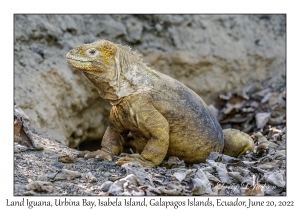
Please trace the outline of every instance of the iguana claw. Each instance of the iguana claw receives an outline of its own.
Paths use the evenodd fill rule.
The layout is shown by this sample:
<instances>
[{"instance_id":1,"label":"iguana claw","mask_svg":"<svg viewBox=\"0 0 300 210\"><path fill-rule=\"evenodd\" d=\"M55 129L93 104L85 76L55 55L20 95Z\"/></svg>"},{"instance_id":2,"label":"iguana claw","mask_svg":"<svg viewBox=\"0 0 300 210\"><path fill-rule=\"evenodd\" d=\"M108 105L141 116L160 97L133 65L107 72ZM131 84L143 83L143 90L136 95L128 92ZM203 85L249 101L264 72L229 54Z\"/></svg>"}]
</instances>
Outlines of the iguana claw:
<instances>
[{"instance_id":1,"label":"iguana claw","mask_svg":"<svg viewBox=\"0 0 300 210\"><path fill-rule=\"evenodd\" d=\"M155 165L151 162L146 160L139 155L141 154L128 154L122 153L121 156L125 156L126 157L122 157L115 163L118 165L122 165L126 163L133 162L139 162L142 166L155 167Z\"/></svg>"}]
</instances>

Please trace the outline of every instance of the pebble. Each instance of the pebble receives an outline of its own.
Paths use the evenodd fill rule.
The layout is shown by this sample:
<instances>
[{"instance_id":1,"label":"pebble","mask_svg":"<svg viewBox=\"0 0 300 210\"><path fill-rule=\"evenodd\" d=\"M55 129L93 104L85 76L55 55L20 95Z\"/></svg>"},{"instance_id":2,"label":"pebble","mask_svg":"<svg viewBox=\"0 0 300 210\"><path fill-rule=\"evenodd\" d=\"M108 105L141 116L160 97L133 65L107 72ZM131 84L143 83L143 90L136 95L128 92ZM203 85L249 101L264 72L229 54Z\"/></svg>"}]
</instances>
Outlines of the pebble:
<instances>
[{"instance_id":1,"label":"pebble","mask_svg":"<svg viewBox=\"0 0 300 210\"><path fill-rule=\"evenodd\" d=\"M100 187L100 190L104 192L108 192L110 188L113 183L112 181L108 181L104 182Z\"/></svg>"}]
</instances>

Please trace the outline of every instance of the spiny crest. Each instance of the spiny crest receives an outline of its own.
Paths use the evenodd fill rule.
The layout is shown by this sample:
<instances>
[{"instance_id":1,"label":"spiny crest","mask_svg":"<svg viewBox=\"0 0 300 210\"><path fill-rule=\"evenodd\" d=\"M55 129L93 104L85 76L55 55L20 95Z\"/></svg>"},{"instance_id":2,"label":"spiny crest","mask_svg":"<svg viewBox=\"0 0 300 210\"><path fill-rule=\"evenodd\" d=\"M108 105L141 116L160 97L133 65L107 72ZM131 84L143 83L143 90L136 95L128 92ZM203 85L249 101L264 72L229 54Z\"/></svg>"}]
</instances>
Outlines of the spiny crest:
<instances>
[{"instance_id":1,"label":"spiny crest","mask_svg":"<svg viewBox=\"0 0 300 210\"><path fill-rule=\"evenodd\" d=\"M117 44L122 60L126 60L124 61L131 64L134 64L146 66L147 65L143 62L142 55L136 51L132 51L131 47L130 47L126 45L122 46L124 45Z\"/></svg>"},{"instance_id":2,"label":"spiny crest","mask_svg":"<svg viewBox=\"0 0 300 210\"><path fill-rule=\"evenodd\" d=\"M100 50L103 56L103 61L108 64L114 62L114 59L113 59L117 51L117 46L114 44L108 41L104 40L103 40L100 45Z\"/></svg>"}]
</instances>

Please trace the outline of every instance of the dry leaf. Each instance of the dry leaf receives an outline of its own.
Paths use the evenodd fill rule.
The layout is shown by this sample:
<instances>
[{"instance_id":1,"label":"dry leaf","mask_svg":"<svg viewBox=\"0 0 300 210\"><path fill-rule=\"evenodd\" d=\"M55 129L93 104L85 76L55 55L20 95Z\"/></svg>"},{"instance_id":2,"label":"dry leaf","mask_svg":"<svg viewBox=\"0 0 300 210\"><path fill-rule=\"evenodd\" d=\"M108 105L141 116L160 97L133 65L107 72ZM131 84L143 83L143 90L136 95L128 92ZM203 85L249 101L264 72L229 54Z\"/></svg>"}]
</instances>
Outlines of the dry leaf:
<instances>
[{"instance_id":1,"label":"dry leaf","mask_svg":"<svg viewBox=\"0 0 300 210\"><path fill-rule=\"evenodd\" d=\"M170 168L177 167L182 167L180 166L184 167L185 165L184 161L179 159L179 158L174 156L170 156L168 159L167 163L166 161L167 166L165 166Z\"/></svg>"},{"instance_id":2,"label":"dry leaf","mask_svg":"<svg viewBox=\"0 0 300 210\"><path fill-rule=\"evenodd\" d=\"M202 180L198 178L194 178L196 179L191 179L192 183L192 187L191 192L192 190L192 195L200 195L204 194L208 191L211 192L211 189L207 190L208 186L206 186L206 183Z\"/></svg>"},{"instance_id":3,"label":"dry leaf","mask_svg":"<svg viewBox=\"0 0 300 210\"><path fill-rule=\"evenodd\" d=\"M33 138L32 131L29 129L28 124L24 119L28 118L27 119L29 120L28 116L19 108L15 106L14 126L14 141L17 143L27 147L32 150L43 150L43 148L35 144L35 142ZM18 149L15 150L18 151Z\"/></svg>"},{"instance_id":4,"label":"dry leaf","mask_svg":"<svg viewBox=\"0 0 300 210\"><path fill-rule=\"evenodd\" d=\"M283 178L283 175L279 172L269 172L271 173L266 173L265 176L264 175L266 181L271 184L275 185L279 187L285 187L286 183Z\"/></svg>"},{"instance_id":5,"label":"dry leaf","mask_svg":"<svg viewBox=\"0 0 300 210\"><path fill-rule=\"evenodd\" d=\"M212 185L208 179L205 173L200 169L198 169L195 175L195 177L196 178L192 179L194 186L193 190L192 188L193 195L200 195L206 193L211 193L211 185Z\"/></svg>"},{"instance_id":6,"label":"dry leaf","mask_svg":"<svg viewBox=\"0 0 300 210\"><path fill-rule=\"evenodd\" d=\"M268 122L270 118L271 114L272 113L258 113L255 115L256 123L257 128L263 128Z\"/></svg>"},{"instance_id":7,"label":"dry leaf","mask_svg":"<svg viewBox=\"0 0 300 210\"><path fill-rule=\"evenodd\" d=\"M97 181L96 177L90 172L88 172L85 176L85 177L88 183L89 181L89 183L96 182Z\"/></svg>"},{"instance_id":8,"label":"dry leaf","mask_svg":"<svg viewBox=\"0 0 300 210\"><path fill-rule=\"evenodd\" d=\"M227 169L226 168L224 164L222 163L217 163L211 160L206 160L209 165L214 168L215 168L218 174L219 178L223 184L224 183L231 184L232 182L231 178L228 175Z\"/></svg>"},{"instance_id":9,"label":"dry leaf","mask_svg":"<svg viewBox=\"0 0 300 210\"><path fill-rule=\"evenodd\" d=\"M216 177L206 171L204 171L205 174L208 180L218 183L222 182Z\"/></svg>"},{"instance_id":10,"label":"dry leaf","mask_svg":"<svg viewBox=\"0 0 300 210\"><path fill-rule=\"evenodd\" d=\"M176 196L183 195L184 191L184 187L177 181L173 181L169 183L168 182L167 186L163 187L159 187L158 189L161 193L173 196Z\"/></svg>"},{"instance_id":11,"label":"dry leaf","mask_svg":"<svg viewBox=\"0 0 300 210\"><path fill-rule=\"evenodd\" d=\"M273 159L280 160L286 160L286 150L280 150L276 151L274 155L273 154Z\"/></svg>"},{"instance_id":12,"label":"dry leaf","mask_svg":"<svg viewBox=\"0 0 300 210\"><path fill-rule=\"evenodd\" d=\"M122 165L121 167L125 169L127 174L128 175L132 174L136 176L139 181L140 184L143 185L151 185L153 188L154 186L152 177L147 174L143 166L138 162L130 162Z\"/></svg>"},{"instance_id":13,"label":"dry leaf","mask_svg":"<svg viewBox=\"0 0 300 210\"><path fill-rule=\"evenodd\" d=\"M264 186L262 185L257 184L253 186L248 187L250 188L245 189L244 194L244 195L249 196L263 196L264 194Z\"/></svg>"},{"instance_id":14,"label":"dry leaf","mask_svg":"<svg viewBox=\"0 0 300 210\"><path fill-rule=\"evenodd\" d=\"M109 195L121 195L124 191L124 183L128 182L127 181L123 179L122 180L118 180L113 183L112 184L109 189L108 192Z\"/></svg>"},{"instance_id":15,"label":"dry leaf","mask_svg":"<svg viewBox=\"0 0 300 210\"><path fill-rule=\"evenodd\" d=\"M173 176L180 182L184 180L188 180L189 179L193 176L195 175L196 169L180 169L174 173Z\"/></svg>"},{"instance_id":16,"label":"dry leaf","mask_svg":"<svg viewBox=\"0 0 300 210\"><path fill-rule=\"evenodd\" d=\"M80 177L81 177L81 173L76 171L66 170L68 169L63 169L61 170L57 173L53 175L52 175L48 178L51 178L55 180L55 181L60 180L66 180L64 179L70 180Z\"/></svg>"},{"instance_id":17,"label":"dry leaf","mask_svg":"<svg viewBox=\"0 0 300 210\"><path fill-rule=\"evenodd\" d=\"M76 161L76 158L75 157L71 157L68 155L64 155L66 156L60 156L58 159L59 162L66 163L72 163Z\"/></svg>"},{"instance_id":18,"label":"dry leaf","mask_svg":"<svg viewBox=\"0 0 300 210\"><path fill-rule=\"evenodd\" d=\"M26 184L25 189L29 191L31 190L39 192L48 192L50 193L54 191L53 185L52 187L51 184L52 186L51 182L39 181L31 181L33 182L29 182L31 183L27 185Z\"/></svg>"},{"instance_id":19,"label":"dry leaf","mask_svg":"<svg viewBox=\"0 0 300 210\"><path fill-rule=\"evenodd\" d=\"M146 196L150 196L159 195L161 194L161 191L153 187L149 186L140 186L139 188L144 191Z\"/></svg>"},{"instance_id":20,"label":"dry leaf","mask_svg":"<svg viewBox=\"0 0 300 210\"><path fill-rule=\"evenodd\" d=\"M253 179L252 181L251 177L247 176L249 177L245 177L241 176L242 175L238 172L228 172L228 175L232 177L233 179L238 181L243 184L244 184L252 185L253 183Z\"/></svg>"}]
</instances>

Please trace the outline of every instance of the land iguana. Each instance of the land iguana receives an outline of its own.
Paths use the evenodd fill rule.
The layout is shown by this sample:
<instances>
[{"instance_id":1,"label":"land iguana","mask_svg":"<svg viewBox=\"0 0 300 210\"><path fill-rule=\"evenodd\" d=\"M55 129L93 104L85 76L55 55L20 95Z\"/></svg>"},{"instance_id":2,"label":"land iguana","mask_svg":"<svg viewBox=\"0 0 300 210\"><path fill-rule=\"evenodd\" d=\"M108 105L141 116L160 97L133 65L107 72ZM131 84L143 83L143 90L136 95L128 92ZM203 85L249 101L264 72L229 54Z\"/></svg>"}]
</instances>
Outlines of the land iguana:
<instances>
[{"instance_id":1,"label":"land iguana","mask_svg":"<svg viewBox=\"0 0 300 210\"><path fill-rule=\"evenodd\" d=\"M242 135L238 132L229 130L229 139L225 139L221 127L216 118L202 99L193 91L178 81L166 75L151 69L144 64L138 53L131 51L130 47L117 44L104 40L100 40L89 44L84 44L74 48L66 56L68 64L73 68L81 71L96 87L101 97L108 100L112 105L108 127L103 137L100 150L86 153L85 158L95 158L111 160L113 156L121 155L129 131L135 140L130 142L137 150L138 154L125 154L116 163L120 165L129 162L139 161L142 165L153 167L159 165L166 157L175 156L189 163L197 163L205 161L210 152L218 152L226 154L223 150L225 145L230 145L230 156L241 156L245 151L254 149L251 137Z\"/></svg>"}]
</instances>

